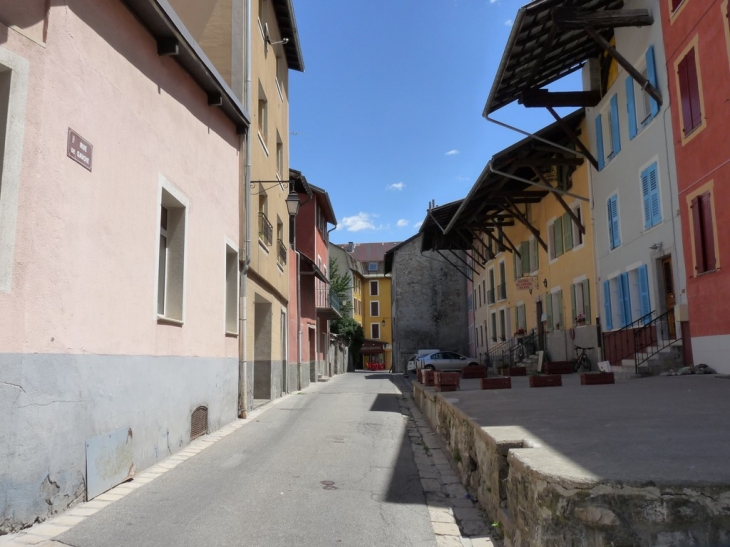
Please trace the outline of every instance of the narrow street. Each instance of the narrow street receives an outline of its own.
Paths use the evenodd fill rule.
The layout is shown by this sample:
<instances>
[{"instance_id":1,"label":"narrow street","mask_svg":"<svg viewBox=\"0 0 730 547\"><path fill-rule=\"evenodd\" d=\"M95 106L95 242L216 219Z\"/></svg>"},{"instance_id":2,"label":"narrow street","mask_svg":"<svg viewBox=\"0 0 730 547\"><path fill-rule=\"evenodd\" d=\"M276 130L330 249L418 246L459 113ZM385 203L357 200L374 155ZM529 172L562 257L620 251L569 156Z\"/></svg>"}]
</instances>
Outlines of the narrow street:
<instances>
[{"instance_id":1,"label":"narrow street","mask_svg":"<svg viewBox=\"0 0 730 547\"><path fill-rule=\"evenodd\" d=\"M459 483L446 457L416 410L416 419L409 417L413 409L407 382L397 374L360 372L343 375L282 399L265 408L240 427L193 455L200 442L141 474L137 478L49 523L26 530L31 538L36 531L53 539L45 544L81 547L120 546L200 546L204 545L289 546L347 545L352 546L479 546L492 544L488 538L461 538L453 516L460 511L473 530L484 530L486 525Z\"/></svg>"}]
</instances>

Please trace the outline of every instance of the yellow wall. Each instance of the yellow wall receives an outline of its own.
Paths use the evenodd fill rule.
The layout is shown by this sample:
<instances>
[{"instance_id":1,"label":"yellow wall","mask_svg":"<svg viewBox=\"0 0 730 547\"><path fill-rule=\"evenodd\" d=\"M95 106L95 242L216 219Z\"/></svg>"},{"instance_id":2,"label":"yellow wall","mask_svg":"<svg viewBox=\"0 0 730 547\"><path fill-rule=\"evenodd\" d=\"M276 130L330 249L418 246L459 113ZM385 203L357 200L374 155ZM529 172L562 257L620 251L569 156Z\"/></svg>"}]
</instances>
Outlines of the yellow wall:
<instances>
[{"instance_id":1,"label":"yellow wall","mask_svg":"<svg viewBox=\"0 0 730 547\"><path fill-rule=\"evenodd\" d=\"M368 275L363 280L362 292L363 298L363 312L362 323L365 336L366 339L373 339L371 327L372 323L378 323L380 330L380 336L377 340L387 343L389 347L387 348L384 356L386 368L390 368L392 361L392 324L391 301L391 278L380 275ZM377 316L372 316L370 306L372 301L377 301L379 305L379 312ZM372 280L378 283L378 296L371 295L370 284ZM385 320L385 326L383 326L382 320Z\"/></svg>"},{"instance_id":2,"label":"yellow wall","mask_svg":"<svg viewBox=\"0 0 730 547\"><path fill-rule=\"evenodd\" d=\"M596 285L592 216L589 203L569 196L564 196L564 201L572 208L580 203L581 217L586 230L581 244L551 261L546 250L539 245L538 270L529 272L534 278L531 293L529 289L518 290L515 281L513 252L499 252L496 257L488 262L482 271L475 271L474 292L475 327L478 327L476 353L481 359L487 350L485 345L491 348L500 343L500 331L499 310L504 309L507 321L505 339L513 338L516 330L517 306L524 303L527 332L537 328L538 322L536 311L538 301L542 301L543 313L547 313L545 299L556 289L562 289L562 308L563 322L558 326L561 330L574 327L581 329L584 325L576 325L572 312L571 297L571 285L585 276L588 281L590 317L586 324L595 325L595 318L599 315ZM552 193L542 199L540 203L530 205L530 223L538 229L541 237L549 247L549 236L548 223L565 214L565 210ZM573 174L571 193L586 197L590 196L589 183L589 164L586 160ZM515 218L515 226L505 228L505 234L519 249L521 241L528 241L534 237L527 227ZM489 271L494 268L495 284L495 304L486 304L486 296L479 286L489 290ZM499 300L496 286L501 283L498 264L504 260L506 275L506 299ZM496 313L498 330L496 343L491 340L491 311ZM520 204L520 211L525 212L525 206ZM552 316L557 317L559 313L555 309ZM586 134L584 126L582 134ZM480 291L482 296L480 305Z\"/></svg>"}]
</instances>

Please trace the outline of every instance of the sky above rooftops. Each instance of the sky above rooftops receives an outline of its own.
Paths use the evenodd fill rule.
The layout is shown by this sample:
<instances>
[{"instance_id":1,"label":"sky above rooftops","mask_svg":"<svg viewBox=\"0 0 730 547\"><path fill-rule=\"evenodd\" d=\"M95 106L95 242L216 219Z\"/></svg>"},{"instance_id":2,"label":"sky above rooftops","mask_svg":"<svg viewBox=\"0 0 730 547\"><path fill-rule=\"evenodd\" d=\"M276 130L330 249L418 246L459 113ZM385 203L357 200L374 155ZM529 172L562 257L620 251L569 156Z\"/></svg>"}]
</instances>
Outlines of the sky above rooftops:
<instances>
[{"instance_id":1,"label":"sky above rooftops","mask_svg":"<svg viewBox=\"0 0 730 547\"><path fill-rule=\"evenodd\" d=\"M330 237L334 243L402 241L416 233L431 200L440 206L465 197L492 155L525 136L490 123L481 116L511 30L512 21L523 2L512 0L409 0L361 2L326 0L293 0L306 69L304 73L290 72L290 167L301 171L311 183L328 192L339 224ZM495 113L495 118L531 132L555 121L545 109L528 109L513 103ZM550 87L554 90L580 90L580 78L576 73Z\"/></svg>"}]
</instances>

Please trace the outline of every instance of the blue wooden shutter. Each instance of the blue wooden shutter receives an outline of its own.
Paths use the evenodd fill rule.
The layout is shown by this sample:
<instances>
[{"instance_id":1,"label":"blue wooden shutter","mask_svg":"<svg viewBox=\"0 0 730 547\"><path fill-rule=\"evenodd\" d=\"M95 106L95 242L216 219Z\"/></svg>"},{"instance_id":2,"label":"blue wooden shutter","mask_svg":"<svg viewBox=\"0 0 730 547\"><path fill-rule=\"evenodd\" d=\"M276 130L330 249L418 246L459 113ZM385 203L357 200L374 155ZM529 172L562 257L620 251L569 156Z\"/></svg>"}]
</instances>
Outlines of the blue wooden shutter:
<instances>
[{"instance_id":1,"label":"blue wooden shutter","mask_svg":"<svg viewBox=\"0 0 730 547\"><path fill-rule=\"evenodd\" d=\"M646 315L651 312L651 308L649 290L648 274L646 265L643 265L638 268L638 276L641 305L641 312L642 316L646 316L643 322L644 324L648 324L652 319Z\"/></svg>"},{"instance_id":2,"label":"blue wooden shutter","mask_svg":"<svg viewBox=\"0 0 730 547\"><path fill-rule=\"evenodd\" d=\"M645 219L645 230L653 226L652 219L651 202L649 178L648 173L650 168L648 168L641 173L641 181L643 204Z\"/></svg>"},{"instance_id":3,"label":"blue wooden shutter","mask_svg":"<svg viewBox=\"0 0 730 547\"><path fill-rule=\"evenodd\" d=\"M621 243L619 231L618 205L617 200L617 196L612 196L608 201L608 218L610 242L611 249L618 247Z\"/></svg>"},{"instance_id":4,"label":"blue wooden shutter","mask_svg":"<svg viewBox=\"0 0 730 547\"><path fill-rule=\"evenodd\" d=\"M603 137L601 116L602 115L598 114L595 120L596 132L597 151L598 171L602 170L604 166L604 156Z\"/></svg>"},{"instance_id":5,"label":"blue wooden shutter","mask_svg":"<svg viewBox=\"0 0 730 547\"><path fill-rule=\"evenodd\" d=\"M637 134L637 126L635 102L634 87L634 82L632 77L628 76L625 82L627 102L628 112L628 117L629 137L631 141Z\"/></svg>"},{"instance_id":6,"label":"blue wooden shutter","mask_svg":"<svg viewBox=\"0 0 730 547\"><path fill-rule=\"evenodd\" d=\"M603 284L604 292L604 303L605 325L606 330L613 330L612 317L611 301L610 288L610 281L606 280Z\"/></svg>"},{"instance_id":7,"label":"blue wooden shutter","mask_svg":"<svg viewBox=\"0 0 730 547\"><path fill-rule=\"evenodd\" d=\"M630 289L628 273L623 273L618 276L619 284L619 299L622 324L622 328L628 325L632 322L631 315L631 310Z\"/></svg>"},{"instance_id":8,"label":"blue wooden shutter","mask_svg":"<svg viewBox=\"0 0 730 547\"><path fill-rule=\"evenodd\" d=\"M655 162L645 170L641 174L642 193L645 218L645 228L649 228L658 224L662 221L660 196L659 192L657 163Z\"/></svg>"},{"instance_id":9,"label":"blue wooden shutter","mask_svg":"<svg viewBox=\"0 0 730 547\"><path fill-rule=\"evenodd\" d=\"M658 88L658 84L657 80L653 46L650 46L647 51L646 54L647 75L650 82L657 90ZM650 100L651 104L651 118L655 117L659 111L659 105L655 99L651 98Z\"/></svg>"},{"instance_id":10,"label":"blue wooden shutter","mask_svg":"<svg viewBox=\"0 0 730 547\"><path fill-rule=\"evenodd\" d=\"M621 150L618 108L618 101L617 96L615 93L610 100L610 110L612 129L612 141L613 147L612 156L617 155Z\"/></svg>"}]
</instances>

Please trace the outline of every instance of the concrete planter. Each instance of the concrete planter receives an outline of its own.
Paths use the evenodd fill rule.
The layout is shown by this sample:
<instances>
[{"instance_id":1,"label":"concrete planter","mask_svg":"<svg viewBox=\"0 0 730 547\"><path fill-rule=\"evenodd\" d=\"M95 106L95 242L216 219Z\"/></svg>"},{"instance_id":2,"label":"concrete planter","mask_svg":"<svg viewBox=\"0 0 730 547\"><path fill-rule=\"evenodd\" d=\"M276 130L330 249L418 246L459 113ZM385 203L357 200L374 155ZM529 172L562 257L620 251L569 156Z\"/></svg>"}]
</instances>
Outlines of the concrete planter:
<instances>
[{"instance_id":1,"label":"concrete planter","mask_svg":"<svg viewBox=\"0 0 730 547\"><path fill-rule=\"evenodd\" d=\"M455 372L434 372L434 386L445 388L448 387L453 387L458 388L460 384L460 378L459 373Z\"/></svg>"},{"instance_id":2,"label":"concrete planter","mask_svg":"<svg viewBox=\"0 0 730 547\"><path fill-rule=\"evenodd\" d=\"M495 377L493 378L481 378L481 390L506 389L511 389L511 377Z\"/></svg>"},{"instance_id":3,"label":"concrete planter","mask_svg":"<svg viewBox=\"0 0 730 547\"><path fill-rule=\"evenodd\" d=\"M481 378L486 378L488 374L488 366L464 366L461 373L462 378L466 379Z\"/></svg>"},{"instance_id":4,"label":"concrete planter","mask_svg":"<svg viewBox=\"0 0 730 547\"><path fill-rule=\"evenodd\" d=\"M527 374L527 370L525 366L518 366L516 367L511 367L508 369L509 373L509 376L526 376Z\"/></svg>"},{"instance_id":5,"label":"concrete planter","mask_svg":"<svg viewBox=\"0 0 730 547\"><path fill-rule=\"evenodd\" d=\"M422 381L421 383L426 386L434 386L434 371L430 370L422 370L421 375Z\"/></svg>"},{"instance_id":6,"label":"concrete planter","mask_svg":"<svg viewBox=\"0 0 730 547\"><path fill-rule=\"evenodd\" d=\"M615 384L614 372L596 372L594 373L584 373L580 375L581 381L581 385L592 385Z\"/></svg>"},{"instance_id":7,"label":"concrete planter","mask_svg":"<svg viewBox=\"0 0 730 547\"><path fill-rule=\"evenodd\" d=\"M547 375L542 375L530 376L529 381L531 388L538 387L555 387L562 386L562 377L559 375L555 375L549 374Z\"/></svg>"},{"instance_id":8,"label":"concrete planter","mask_svg":"<svg viewBox=\"0 0 730 547\"><path fill-rule=\"evenodd\" d=\"M545 364L544 368L546 374L565 374L574 373L574 370L572 361L553 361Z\"/></svg>"}]
</instances>

